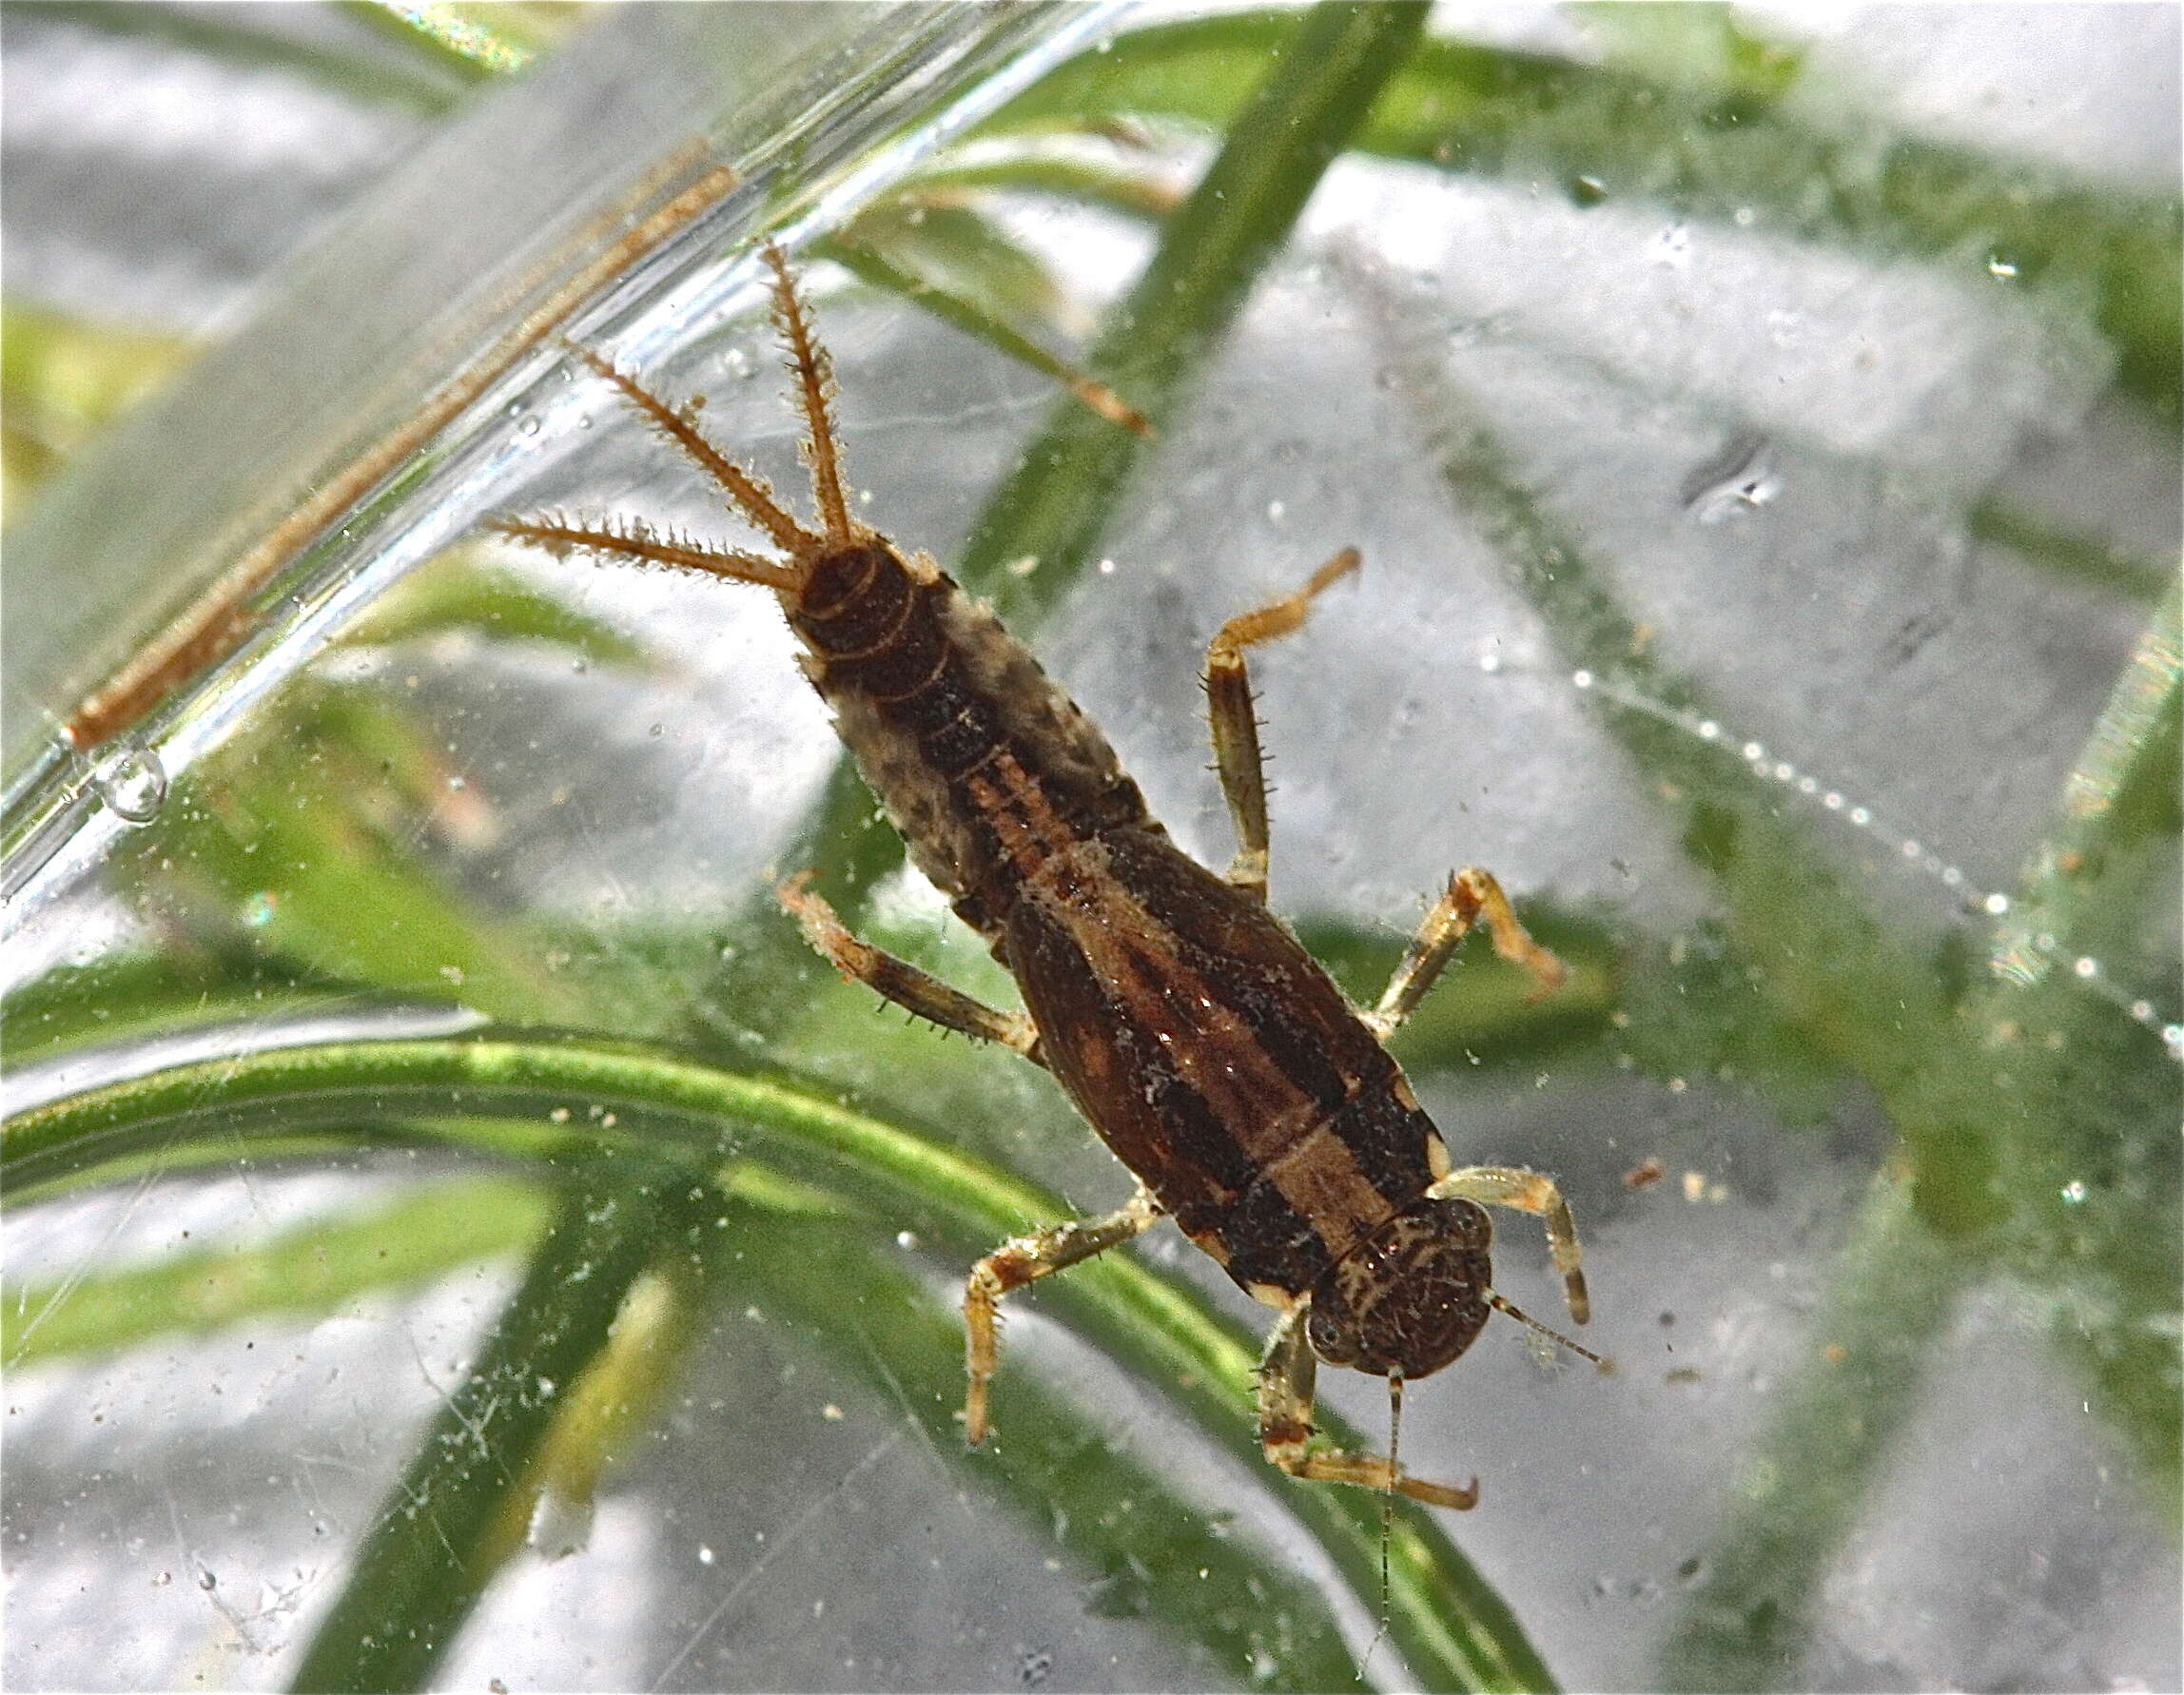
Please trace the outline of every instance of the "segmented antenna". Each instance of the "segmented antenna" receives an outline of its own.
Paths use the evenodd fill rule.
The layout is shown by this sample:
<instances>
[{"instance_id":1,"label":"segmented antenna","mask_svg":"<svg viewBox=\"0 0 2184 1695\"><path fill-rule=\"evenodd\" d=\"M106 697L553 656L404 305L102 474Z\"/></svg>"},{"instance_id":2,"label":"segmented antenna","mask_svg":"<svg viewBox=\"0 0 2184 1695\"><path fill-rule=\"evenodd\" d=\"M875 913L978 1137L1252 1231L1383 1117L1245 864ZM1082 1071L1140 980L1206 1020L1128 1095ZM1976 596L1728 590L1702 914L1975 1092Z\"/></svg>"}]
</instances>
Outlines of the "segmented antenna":
<instances>
[{"instance_id":1,"label":"segmented antenna","mask_svg":"<svg viewBox=\"0 0 2184 1695\"><path fill-rule=\"evenodd\" d=\"M835 389L830 358L810 335L808 318L786 258L778 246L769 244L763 253L774 275L775 316L790 357L789 367L798 380L800 403L810 433L803 454L812 473L814 497L828 541L841 546L855 539L843 490L840 449L829 408Z\"/></svg>"},{"instance_id":2,"label":"segmented antenna","mask_svg":"<svg viewBox=\"0 0 2184 1695\"><path fill-rule=\"evenodd\" d=\"M816 552L822 538L804 529L778 502L765 481L715 450L684 412L669 405L603 357L577 342L563 340L564 348L615 388L653 424L713 477L730 498L731 504L785 550L800 556Z\"/></svg>"},{"instance_id":3,"label":"segmented antenna","mask_svg":"<svg viewBox=\"0 0 2184 1695\"><path fill-rule=\"evenodd\" d=\"M1383 1499L1379 1569L1380 1586L1379 1609L1376 1631L1360 1661L1361 1673L1378 1644L1388 1634L1392 1606L1391 1551L1399 1472L1399 1440L1403 1379L1400 1371L1390 1371L1387 1379L1390 1398L1389 1481Z\"/></svg>"},{"instance_id":4,"label":"segmented antenna","mask_svg":"<svg viewBox=\"0 0 2184 1695\"><path fill-rule=\"evenodd\" d=\"M557 558L582 553L754 583L780 590L794 590L802 579L795 566L743 551L715 547L675 531L659 531L634 518L612 518L596 524L574 523L552 514L536 518L487 517L483 527L532 544Z\"/></svg>"},{"instance_id":5,"label":"segmented antenna","mask_svg":"<svg viewBox=\"0 0 2184 1695\"><path fill-rule=\"evenodd\" d=\"M1615 1370L1612 1361L1592 1352L1558 1332L1531 1318L1497 1293L1490 1291L1485 1297L1493 1309L1519 1321L1532 1330L1593 1363L1605 1373L1611 1373Z\"/></svg>"}]
</instances>

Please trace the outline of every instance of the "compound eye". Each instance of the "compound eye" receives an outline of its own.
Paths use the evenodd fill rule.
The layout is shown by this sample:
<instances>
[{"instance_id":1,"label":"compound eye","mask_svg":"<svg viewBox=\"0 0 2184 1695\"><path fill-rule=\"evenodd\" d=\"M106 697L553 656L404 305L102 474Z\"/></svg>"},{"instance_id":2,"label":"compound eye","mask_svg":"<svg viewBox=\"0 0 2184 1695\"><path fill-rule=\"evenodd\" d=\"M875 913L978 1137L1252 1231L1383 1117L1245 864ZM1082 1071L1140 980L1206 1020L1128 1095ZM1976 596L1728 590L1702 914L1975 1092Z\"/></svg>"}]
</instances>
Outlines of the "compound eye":
<instances>
[{"instance_id":1,"label":"compound eye","mask_svg":"<svg viewBox=\"0 0 2184 1695\"><path fill-rule=\"evenodd\" d=\"M1307 1338L1315 1354L1326 1363L1340 1367L1355 1367L1363 1353L1363 1342L1353 1315L1333 1290L1323 1287L1316 1295L1307 1314Z\"/></svg>"}]
</instances>

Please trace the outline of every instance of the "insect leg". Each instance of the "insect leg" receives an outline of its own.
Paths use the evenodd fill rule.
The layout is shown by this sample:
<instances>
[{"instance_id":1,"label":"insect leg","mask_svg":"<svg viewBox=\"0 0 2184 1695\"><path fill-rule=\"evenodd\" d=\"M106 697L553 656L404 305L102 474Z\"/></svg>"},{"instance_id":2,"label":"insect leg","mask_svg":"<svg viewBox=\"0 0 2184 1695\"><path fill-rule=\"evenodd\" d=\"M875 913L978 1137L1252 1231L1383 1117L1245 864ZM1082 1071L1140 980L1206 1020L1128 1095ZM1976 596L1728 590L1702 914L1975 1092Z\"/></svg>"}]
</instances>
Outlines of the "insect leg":
<instances>
[{"instance_id":1,"label":"insect leg","mask_svg":"<svg viewBox=\"0 0 2184 1695\"><path fill-rule=\"evenodd\" d=\"M1267 1459L1283 1471L1301 1478L1345 1483L1379 1490L1391 1490L1426 1504L1469 1510L1477 1501L1477 1479L1463 1488L1431 1482L1402 1473L1388 1457L1310 1448L1317 1362L1309 1346L1304 1322L1307 1306L1301 1302L1282 1313L1269 1337L1258 1370L1258 1406L1260 1441Z\"/></svg>"},{"instance_id":2,"label":"insect leg","mask_svg":"<svg viewBox=\"0 0 2184 1695\"><path fill-rule=\"evenodd\" d=\"M1152 1194L1141 1185L1128 1204L1108 1216L1044 1228L1009 1240L976 1264L967 1280L964 1306L969 1382L965 1412L966 1437L971 1446L981 1444L988 1432L987 1388L998 1364L998 1303L1004 1294L1037 1278L1057 1272L1135 1237L1157 1222L1162 1214Z\"/></svg>"},{"instance_id":3,"label":"insect leg","mask_svg":"<svg viewBox=\"0 0 2184 1695\"><path fill-rule=\"evenodd\" d=\"M1545 1175L1518 1168L1471 1167L1453 1170L1429 1186L1427 1196L1435 1199L1457 1198L1520 1210L1542 1217L1555 1266L1565 1280L1567 1304L1576 1323L1589 1321L1589 1300L1582 1269L1580 1244L1570 1213L1555 1182Z\"/></svg>"},{"instance_id":4,"label":"insect leg","mask_svg":"<svg viewBox=\"0 0 2184 1695\"><path fill-rule=\"evenodd\" d=\"M1516 917L1497 881L1485 870L1468 867L1453 872L1448 885L1411 941L1376 1008L1363 1017L1381 1038L1393 1033L1418 1005L1465 937L1483 920L1491 930L1496 954L1529 970L1539 985L1536 995L1550 992L1564 981L1565 968L1557 957L1532 939Z\"/></svg>"},{"instance_id":5,"label":"insect leg","mask_svg":"<svg viewBox=\"0 0 2184 1695\"><path fill-rule=\"evenodd\" d=\"M952 987L926 971L852 935L824 899L805 887L811 873L805 872L786 883L777 893L782 906L796 918L809 942L847 977L866 984L881 995L931 1023L979 1040L997 1042L1041 1064L1037 1029L1026 1014L1004 1012Z\"/></svg>"},{"instance_id":6,"label":"insect leg","mask_svg":"<svg viewBox=\"0 0 2184 1695\"><path fill-rule=\"evenodd\" d=\"M1293 632L1304 622L1312 598L1361 564L1357 550L1348 549L1331 558L1296 593L1228 620L1209 645L1205 674L1210 724L1218 768L1240 846L1227 874L1229 881L1265 900L1268 880L1269 836L1262 758L1243 650Z\"/></svg>"}]
</instances>

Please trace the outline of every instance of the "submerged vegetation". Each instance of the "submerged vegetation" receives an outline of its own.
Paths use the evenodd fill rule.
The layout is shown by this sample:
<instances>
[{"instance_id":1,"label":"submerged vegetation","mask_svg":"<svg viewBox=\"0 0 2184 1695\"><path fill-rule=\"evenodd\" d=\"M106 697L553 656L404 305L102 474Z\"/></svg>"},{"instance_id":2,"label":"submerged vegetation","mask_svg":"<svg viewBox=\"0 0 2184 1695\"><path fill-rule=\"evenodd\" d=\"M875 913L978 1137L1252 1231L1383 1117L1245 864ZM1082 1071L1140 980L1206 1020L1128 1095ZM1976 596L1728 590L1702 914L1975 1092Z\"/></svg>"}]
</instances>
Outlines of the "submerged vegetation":
<instances>
[{"instance_id":1,"label":"submerged vegetation","mask_svg":"<svg viewBox=\"0 0 2184 1695\"><path fill-rule=\"evenodd\" d=\"M424 1687L492 1579L536 1537L543 1500L584 1507L673 1407L678 1374L722 1314L766 1311L960 1464L961 1329L926 1270L964 1265L1005 1233L1069 1215L1039 1156L1081 1134L1050 1091L996 1077L1002 1060L869 1021L868 997L816 967L757 879L699 915L630 906L611 925L481 882L475 865L509 824L396 661L439 643L515 654L606 687L673 666L640 637L467 539L374 602L267 710L191 770L99 870L119 939L15 979L5 1006L7 1063L18 1073L67 1058L95 1078L10 1120L0 1160L10 1208L193 1172L345 1167L394 1151L434 1155L403 1187L273 1236L10 1286L0 1331L14 1374L279 1315L318 1316L499 1257L526 1268L360 1547L295 1675L301 1688ZM1631 570L1562 507L1438 336L1396 334L1385 366L1448 526L1483 540L1592 709L1602 767L1626 771L1712 906L1688 925L1543 890L1523 914L1573 968L1562 994L1537 1001L1516 969L1470 956L1394 1049L1414 1075L1450 1090L1535 1076L1549 1094L1624 1076L1717 1086L1802 1129L1846 1097L1872 1103L1890 1138L1761 1425L1726 1467L1739 1481L1659 1636L1656 1676L1672 1688L1802 1687L1823 1580L1873 1502L1966 1292L1998 1282L2023 1293L2161 1522L2176 1522L2178 1480L2179 605L2174 562L1977 494L1949 516L2042 594L2103 595L2143 622L2020 877L1939 943L1914 927L1787 765L1720 733L1716 679L1628 599ZM1714 7L1581 9L1598 51L1590 60L1429 37L1416 6L1328 4L1132 28L1062 65L858 206L816 244L852 286L1042 374L1053 398L946 565L1028 633L1060 609L1149 479L1231 329L1337 162L1662 211L1697 229L1759 230L1825 261L2002 276L2114 362L2113 406L2173 443L2179 388L2178 205L1931 139L1816 127L1804 51ZM1027 1522L1050 1527L1108 1604L1180 1643L1203 1679L1295 1690L1358 1676L1355 1618L1379 1604L1381 1501L1358 1491L1299 1487L1280 1497L1346 1597L1267 1554L1027 1368L1001 1384L1007 1463L979 1472ZM1253 1342L1184 1283L1121 1253L1052 1281L1040 1298L1218 1452L1257 1463L1247 1410ZM449 124L496 81L585 48L579 10L473 7L459 39L403 24L371 55L205 22L172 50L283 68ZM185 364L182 341L10 301L5 375L11 512L137 396ZM1459 1552L1445 1516L1397 1510L1387 1588L1389 1646L1426 1687L1544 1688L1558 1652ZM903 854L845 762L785 839L851 922L912 954L936 945L881 900ZM1143 233L1150 256L1084 335L1092 295L1011 216L1031 202ZM294 1014L411 1018L398 1037L227 1044L145 1069L98 1057ZM1398 944L1366 917L1334 911L1298 926L1353 989L1384 977ZM99 9L62 9L86 29L124 28Z\"/></svg>"}]
</instances>

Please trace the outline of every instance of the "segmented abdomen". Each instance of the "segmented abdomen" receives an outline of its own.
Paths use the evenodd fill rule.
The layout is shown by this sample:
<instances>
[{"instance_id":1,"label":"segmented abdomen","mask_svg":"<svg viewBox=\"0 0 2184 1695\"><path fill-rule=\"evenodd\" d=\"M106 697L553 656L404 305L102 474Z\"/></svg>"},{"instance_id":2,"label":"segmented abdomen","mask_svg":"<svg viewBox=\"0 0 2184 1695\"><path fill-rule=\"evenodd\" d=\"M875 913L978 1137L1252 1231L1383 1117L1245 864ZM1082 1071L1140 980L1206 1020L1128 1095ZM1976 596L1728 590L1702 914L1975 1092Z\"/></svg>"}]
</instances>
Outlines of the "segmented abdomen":
<instances>
[{"instance_id":1,"label":"segmented abdomen","mask_svg":"<svg viewBox=\"0 0 2184 1695\"><path fill-rule=\"evenodd\" d=\"M1260 902L1145 831L1121 828L1082 843L1041 867L1007 918L1010 962L1050 1065L1106 1142L1144 1181L1180 1225L1249 1290L1305 1291L1420 1198L1433 1177L1433 1130L1394 1066L1321 968Z\"/></svg>"},{"instance_id":2,"label":"segmented abdomen","mask_svg":"<svg viewBox=\"0 0 2184 1695\"><path fill-rule=\"evenodd\" d=\"M807 646L806 672L835 711L839 733L901 832L919 868L951 899L959 914L1000 948L1004 920L1026 872L1064 845L1121 824L1159 830L1105 738L998 620L922 555L907 561L877 536L815 560L799 594L784 596L790 621Z\"/></svg>"}]
</instances>

